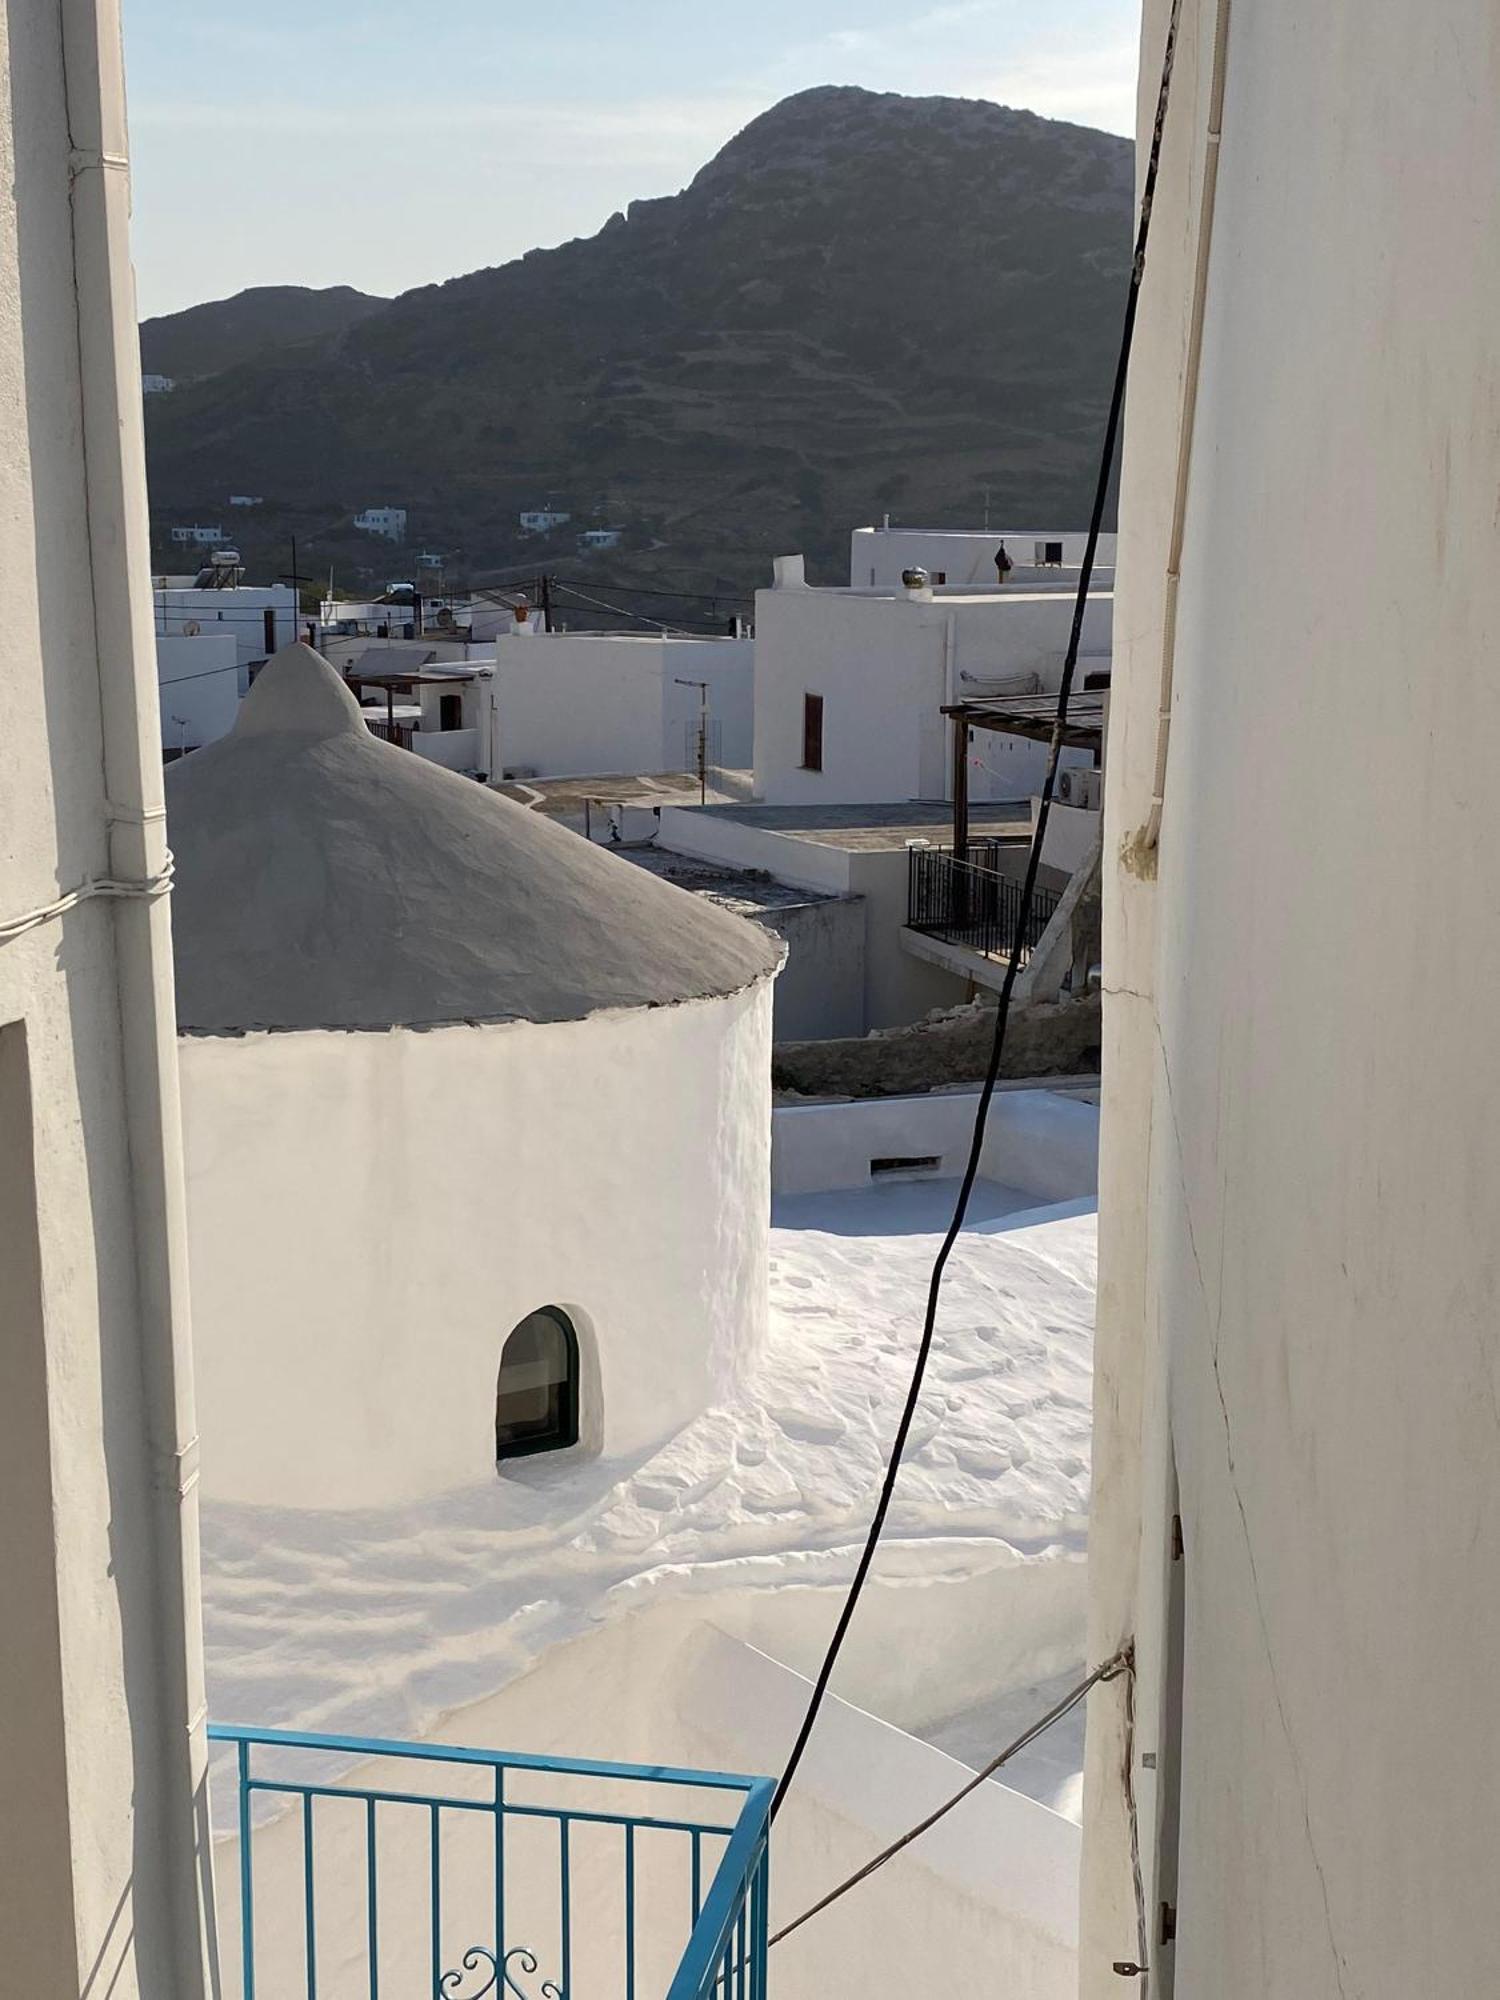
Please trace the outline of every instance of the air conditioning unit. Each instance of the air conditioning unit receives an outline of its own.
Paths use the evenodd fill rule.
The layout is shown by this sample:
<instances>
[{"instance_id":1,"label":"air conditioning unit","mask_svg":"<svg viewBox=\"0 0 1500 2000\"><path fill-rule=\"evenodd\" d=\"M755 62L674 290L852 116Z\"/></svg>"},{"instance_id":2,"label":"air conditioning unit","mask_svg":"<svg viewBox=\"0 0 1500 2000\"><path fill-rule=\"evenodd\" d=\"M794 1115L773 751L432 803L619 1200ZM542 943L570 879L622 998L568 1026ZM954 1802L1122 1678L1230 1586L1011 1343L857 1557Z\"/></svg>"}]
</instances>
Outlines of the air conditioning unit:
<instances>
[{"instance_id":1,"label":"air conditioning unit","mask_svg":"<svg viewBox=\"0 0 1500 2000\"><path fill-rule=\"evenodd\" d=\"M1098 811L1102 803L1102 773L1091 767L1069 767L1059 772L1057 792L1059 803L1078 809Z\"/></svg>"}]
</instances>

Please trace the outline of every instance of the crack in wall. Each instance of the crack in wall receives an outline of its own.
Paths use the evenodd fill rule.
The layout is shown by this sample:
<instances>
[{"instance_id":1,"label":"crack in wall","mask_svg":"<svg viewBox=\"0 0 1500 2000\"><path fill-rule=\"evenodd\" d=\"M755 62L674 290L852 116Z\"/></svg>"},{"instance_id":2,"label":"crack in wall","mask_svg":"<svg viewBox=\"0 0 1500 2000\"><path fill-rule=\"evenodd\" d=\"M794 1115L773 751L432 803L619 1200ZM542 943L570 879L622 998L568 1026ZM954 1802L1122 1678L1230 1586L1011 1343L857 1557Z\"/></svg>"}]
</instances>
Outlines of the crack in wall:
<instances>
[{"instance_id":1,"label":"crack in wall","mask_svg":"<svg viewBox=\"0 0 1500 2000\"><path fill-rule=\"evenodd\" d=\"M1306 1768L1291 1727L1274 1654L1246 1507L1239 1485L1232 1424L1220 1369L1219 1340L1223 1303L1222 1230L1218 1276L1218 1292L1212 1308L1193 1222L1192 1205L1187 1182L1182 1135L1177 1115L1168 1053L1158 1017L1153 1017L1161 1060L1167 1106L1172 1127L1183 1216L1196 1277L1210 1320L1209 1359L1224 1435L1227 1472L1243 1535L1254 1603L1273 1697L1297 1781L1308 1851L1319 1886L1324 1921L1339 1995L1346 1997L1345 1962L1335 1934L1328 1883L1312 1830ZM1221 1171L1221 1210L1226 1182Z\"/></svg>"}]
</instances>

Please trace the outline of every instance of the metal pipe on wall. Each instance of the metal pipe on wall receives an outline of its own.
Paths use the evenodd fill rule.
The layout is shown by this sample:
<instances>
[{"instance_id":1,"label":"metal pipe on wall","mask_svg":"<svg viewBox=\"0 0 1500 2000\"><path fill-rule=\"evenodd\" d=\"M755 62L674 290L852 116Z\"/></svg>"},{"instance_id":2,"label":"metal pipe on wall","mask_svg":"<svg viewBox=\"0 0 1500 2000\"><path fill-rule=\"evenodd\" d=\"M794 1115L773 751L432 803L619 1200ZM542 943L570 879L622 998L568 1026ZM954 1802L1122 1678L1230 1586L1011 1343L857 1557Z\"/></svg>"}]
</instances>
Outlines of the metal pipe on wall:
<instances>
[{"instance_id":1,"label":"metal pipe on wall","mask_svg":"<svg viewBox=\"0 0 1500 2000\"><path fill-rule=\"evenodd\" d=\"M159 1810L138 1783L135 1808L160 1846L162 1909L150 1926L135 1912L141 1988L174 2000L203 2000L211 1988L211 1878L207 1818L207 1739L201 1627L196 1432L189 1325L185 1206L169 902L161 895L112 901L126 1120L130 1159L142 1406L149 1467L155 1628L153 1684L131 1691L154 1726ZM89 561L107 799L110 874L140 882L161 875L168 864L160 739L136 310L128 241L129 187L123 61L117 0L59 0L70 152L69 171Z\"/></svg>"}]
</instances>

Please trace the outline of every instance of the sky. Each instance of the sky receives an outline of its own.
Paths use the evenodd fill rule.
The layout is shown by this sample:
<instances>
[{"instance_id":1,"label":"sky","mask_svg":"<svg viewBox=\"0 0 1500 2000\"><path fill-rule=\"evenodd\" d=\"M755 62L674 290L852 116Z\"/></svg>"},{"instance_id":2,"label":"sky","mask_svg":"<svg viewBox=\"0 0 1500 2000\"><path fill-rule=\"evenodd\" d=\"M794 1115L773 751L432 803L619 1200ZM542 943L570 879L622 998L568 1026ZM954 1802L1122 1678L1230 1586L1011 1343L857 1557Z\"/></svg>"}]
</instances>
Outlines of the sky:
<instances>
[{"instance_id":1,"label":"sky","mask_svg":"<svg viewBox=\"0 0 1500 2000\"><path fill-rule=\"evenodd\" d=\"M708 0L249 0L214 8L198 0L124 0L134 197L133 238L141 316L152 316L259 284L346 285L385 295L480 268L593 231L632 200L676 192L746 122L788 94L823 83L988 99L1125 134L1133 129L1138 0L764 0L732 9Z\"/></svg>"}]
</instances>

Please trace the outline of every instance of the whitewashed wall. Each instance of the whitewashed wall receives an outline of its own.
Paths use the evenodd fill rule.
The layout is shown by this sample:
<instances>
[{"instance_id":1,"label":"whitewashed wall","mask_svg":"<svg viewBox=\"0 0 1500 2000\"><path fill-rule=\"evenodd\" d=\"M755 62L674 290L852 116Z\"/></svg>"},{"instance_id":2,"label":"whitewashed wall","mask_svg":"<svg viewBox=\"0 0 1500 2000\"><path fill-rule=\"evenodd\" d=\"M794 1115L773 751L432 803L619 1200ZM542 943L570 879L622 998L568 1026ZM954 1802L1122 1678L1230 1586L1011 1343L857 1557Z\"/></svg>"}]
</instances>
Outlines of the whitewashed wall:
<instances>
[{"instance_id":1,"label":"whitewashed wall","mask_svg":"<svg viewBox=\"0 0 1500 2000\"><path fill-rule=\"evenodd\" d=\"M193 636L215 632L231 633L235 639L238 659L242 665L261 659L297 637L298 617L293 590L285 585L252 586L215 590L173 585L152 590L152 602L157 636ZM266 612L272 612L276 644L267 647Z\"/></svg>"},{"instance_id":2,"label":"whitewashed wall","mask_svg":"<svg viewBox=\"0 0 1500 2000\"><path fill-rule=\"evenodd\" d=\"M771 1952L771 1992L785 2000L860 1992L961 1992L990 1977L1025 2000L1074 2000L1079 1829L1041 1804L988 1782L909 1852ZM809 1693L804 1677L721 1628L737 1620L718 1595L702 1603L634 1613L550 1654L535 1670L493 1698L445 1719L437 1740L756 1774L780 1769ZM787 1921L966 1782L966 1768L897 1727L831 1697L771 1843L771 1929ZM1013 1574L1000 1580L871 1586L869 1602L888 1659L912 1648L914 1616L924 1615L926 1635L972 1654L980 1686L1011 1667L1004 1648L980 1643L985 1626L1015 1611ZM319 1990L360 1990L366 1967L364 1814L322 1805L317 1836ZM573 1992L582 2000L610 2000L624 1990L620 1837L573 1830ZM301 1991L303 1957L301 1824L288 1813L254 1835L259 1989ZM399 1966L415 1990L427 1969L429 1866L424 1813L402 1847L389 1806L392 1832L382 1837L382 1991ZM688 1878L680 1845L638 1840L637 1993L662 1996L685 1939ZM533 1988L560 1966L556 1833L513 1820L507 1833L507 1936L531 1944L541 1962ZM445 1815L441 1962L456 1966L466 1945L493 1938L489 1829ZM1042 1657L1075 1606L1081 1565L1052 1563L1050 1585L1061 1588L1053 1621L1037 1606L1027 1635ZM679 1815L694 1793L610 1786L609 1809ZM222 1933L238 1938L238 1846L224 1837L217 1866ZM820 1627L838 1605L836 1592L782 1589L759 1597ZM412 1769L387 1760L347 1771L348 1781L399 1788ZM563 1796L556 1781L525 1779L525 1796L539 1801ZM697 1808L721 1819L728 1794L697 1793ZM241 1994L231 1947L225 1994Z\"/></svg>"},{"instance_id":3,"label":"whitewashed wall","mask_svg":"<svg viewBox=\"0 0 1500 2000\"><path fill-rule=\"evenodd\" d=\"M1101 819L1099 812L1059 804L1054 800L1049 812L1047 835L1043 851L1043 864L1071 877L1080 865L1091 858L1099 846ZM1033 797L1030 802L1032 822L1034 829L1040 802L1039 798Z\"/></svg>"},{"instance_id":4,"label":"whitewashed wall","mask_svg":"<svg viewBox=\"0 0 1500 2000\"><path fill-rule=\"evenodd\" d=\"M753 651L751 641L732 639L664 639L646 634L534 633L498 637L493 695L496 740L502 768L528 767L543 776L644 773L687 768L686 724L697 722L699 690L676 685L677 677L709 681L709 719L718 724L723 764L747 769L751 757Z\"/></svg>"},{"instance_id":5,"label":"whitewashed wall","mask_svg":"<svg viewBox=\"0 0 1500 2000\"><path fill-rule=\"evenodd\" d=\"M952 599L865 595L843 591L785 588L760 591L756 601L755 680L755 793L767 803L888 803L951 795L951 755L942 706L981 691L967 676L1039 676L1042 688L1057 687L1072 615L1071 602L1057 594L1015 592ZM1039 787L1046 761L1045 746L988 732L975 732L969 786L976 799L1024 798ZM802 769L804 696L809 692L823 697L823 769ZM1102 662L1110 646L1111 598L1102 594L1086 610L1082 650Z\"/></svg>"},{"instance_id":6,"label":"whitewashed wall","mask_svg":"<svg viewBox=\"0 0 1500 2000\"><path fill-rule=\"evenodd\" d=\"M1493 1219L1500 1201L1493 996L1500 973L1489 770L1500 735L1494 497L1500 489L1500 245L1490 192L1500 183L1500 49L1490 0L1460 0L1435 20L1413 0L1359 6L1235 8L1182 579L1171 741L1157 873L1117 865L1106 883L1106 1039L1090 1651L1137 1634L1142 1754L1168 1742L1163 1613L1174 1458L1185 1547L1186 1659L1176 1993L1309 1999L1481 1992L1494 1985L1494 1852L1500 1841L1500 1748L1489 1665L1500 1646L1497 1271ZM1205 45L1215 8L1189 0L1130 393L1105 856L1128 856L1149 811L1161 684L1162 601L1207 95ZM1136 1955L1116 1690L1092 1699L1082 1958L1086 1996L1119 1995L1110 1959ZM1139 1768L1149 1912L1159 1902L1156 1778ZM1155 88L1167 0L1148 0L1141 75Z\"/></svg>"},{"instance_id":7,"label":"whitewashed wall","mask_svg":"<svg viewBox=\"0 0 1500 2000\"><path fill-rule=\"evenodd\" d=\"M89 897L0 943L0 1985L5 1995L201 2000L208 1990L194 1807L204 1765L191 1376L168 917L165 899ZM0 922L7 926L104 876L138 882L159 873L165 856L136 317L127 238L129 188L119 21L109 1L34 0L5 10L0 49L0 556L7 620L0 660Z\"/></svg>"},{"instance_id":8,"label":"whitewashed wall","mask_svg":"<svg viewBox=\"0 0 1500 2000\"><path fill-rule=\"evenodd\" d=\"M874 1159L936 1157L935 1174L955 1178L963 1172L971 1145L979 1093L963 1091L840 1103L779 1105L773 1115L772 1188L777 1195L869 1186ZM1098 1110L1087 1102L1032 1088L999 1088L991 1102L980 1172L986 1177L1035 1196L1039 1204L1092 1198L1097 1188Z\"/></svg>"},{"instance_id":9,"label":"whitewashed wall","mask_svg":"<svg viewBox=\"0 0 1500 2000\"><path fill-rule=\"evenodd\" d=\"M900 943L908 906L908 862L905 847L850 849L801 838L734 818L731 813L662 807L658 844L682 853L741 867L764 869L782 883L863 899L865 913L863 1031L907 1024L934 1009L959 1005L969 996L968 981L907 953Z\"/></svg>"},{"instance_id":10,"label":"whitewashed wall","mask_svg":"<svg viewBox=\"0 0 1500 2000\"><path fill-rule=\"evenodd\" d=\"M155 646L160 700L161 742L170 750L198 748L221 737L233 727L240 697L241 669L234 635L217 631L196 638L158 635Z\"/></svg>"},{"instance_id":11,"label":"whitewashed wall","mask_svg":"<svg viewBox=\"0 0 1500 2000\"><path fill-rule=\"evenodd\" d=\"M948 587L996 588L997 576L994 557L1002 541L1016 568L1033 567L1038 543L1062 542L1062 564L1072 568L1082 563L1087 537L1084 531L1038 530L933 530L901 527L883 528L866 527L852 530L849 581L852 588L898 587L905 569L915 566L927 569L930 575L945 573ZM1095 562L1106 569L1114 565L1117 537L1107 533L1100 535Z\"/></svg>"},{"instance_id":12,"label":"whitewashed wall","mask_svg":"<svg viewBox=\"0 0 1500 2000\"><path fill-rule=\"evenodd\" d=\"M569 1311L584 1347L580 1450L625 1453L664 1437L721 1393L760 1344L766 1327L769 1182L769 1060L772 981L726 999L598 1015L576 1023L185 1039L182 1060L205 1490L214 1497L309 1507L392 1505L462 1483L493 1462L494 1391L501 1345L522 1316L548 1303Z\"/></svg>"},{"instance_id":13,"label":"whitewashed wall","mask_svg":"<svg viewBox=\"0 0 1500 2000\"><path fill-rule=\"evenodd\" d=\"M663 770L674 769L684 765L686 732L697 730L700 696L697 688L678 684L679 678L708 680L709 717L718 730L718 763L731 770L749 770L753 760L754 699L754 641L727 637L708 639L671 639L662 642L663 708Z\"/></svg>"}]
</instances>

